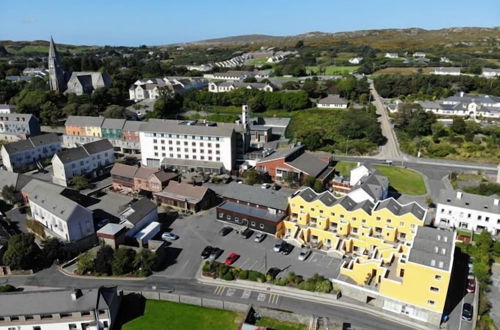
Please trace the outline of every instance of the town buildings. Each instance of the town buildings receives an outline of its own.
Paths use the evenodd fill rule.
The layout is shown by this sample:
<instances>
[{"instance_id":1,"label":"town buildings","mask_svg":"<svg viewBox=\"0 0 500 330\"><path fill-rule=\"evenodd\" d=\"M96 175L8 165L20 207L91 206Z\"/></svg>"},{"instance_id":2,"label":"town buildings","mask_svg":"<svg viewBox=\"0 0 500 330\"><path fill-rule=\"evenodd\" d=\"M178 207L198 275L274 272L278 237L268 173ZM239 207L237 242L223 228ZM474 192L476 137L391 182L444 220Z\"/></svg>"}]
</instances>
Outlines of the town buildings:
<instances>
[{"instance_id":1,"label":"town buildings","mask_svg":"<svg viewBox=\"0 0 500 330\"><path fill-rule=\"evenodd\" d=\"M182 93L191 89L202 89L207 85L207 81L203 78L191 77L165 77L161 78L148 78L137 80L129 89L129 98L135 102L147 99L151 100L158 99L162 93L172 94L173 93Z\"/></svg>"},{"instance_id":2,"label":"town buildings","mask_svg":"<svg viewBox=\"0 0 500 330\"><path fill-rule=\"evenodd\" d=\"M112 144L106 139L88 143L75 148L66 149L57 153L52 159L53 173L53 182L63 186L67 186L71 178L75 176L81 176L88 175L95 176L101 174L104 168L110 166L115 160Z\"/></svg>"},{"instance_id":3,"label":"town buildings","mask_svg":"<svg viewBox=\"0 0 500 330\"><path fill-rule=\"evenodd\" d=\"M386 58L395 59L399 58L399 57L398 53L386 53L384 57Z\"/></svg>"},{"instance_id":4,"label":"town buildings","mask_svg":"<svg viewBox=\"0 0 500 330\"><path fill-rule=\"evenodd\" d=\"M221 72L213 73L212 78L213 76L213 79L223 80L236 81L242 81L247 78L254 77L254 76L253 72L247 71L239 71L231 70L233 71Z\"/></svg>"},{"instance_id":5,"label":"town buildings","mask_svg":"<svg viewBox=\"0 0 500 330\"><path fill-rule=\"evenodd\" d=\"M359 166L351 170L349 177L336 176L331 182L333 192L337 196L343 196L348 195L356 202L361 202L365 200L368 200L373 203L388 198L389 183L388 179L373 168L362 165Z\"/></svg>"},{"instance_id":6,"label":"town buildings","mask_svg":"<svg viewBox=\"0 0 500 330\"><path fill-rule=\"evenodd\" d=\"M178 174L172 172L168 172L158 169L149 168L132 166L119 163L115 163L111 170L112 186L114 190L121 191L139 192L142 191L158 192L164 189L170 180L178 179Z\"/></svg>"},{"instance_id":7,"label":"town buildings","mask_svg":"<svg viewBox=\"0 0 500 330\"><path fill-rule=\"evenodd\" d=\"M8 105L2 105L0 108L0 139L8 141L16 141L20 139L25 139L29 136L37 135L40 134L40 129L39 120L35 116L31 114L27 114L15 113L14 110L15 107Z\"/></svg>"},{"instance_id":8,"label":"town buildings","mask_svg":"<svg viewBox=\"0 0 500 330\"><path fill-rule=\"evenodd\" d=\"M494 78L500 76L500 69L484 68L483 67L481 76L482 76L486 78Z\"/></svg>"},{"instance_id":9,"label":"town buildings","mask_svg":"<svg viewBox=\"0 0 500 330\"><path fill-rule=\"evenodd\" d=\"M474 95L461 92L455 95L439 101L420 101L416 103L421 105L424 110L432 112L438 115L447 116L459 116L463 117L467 116L476 119L500 118L500 97L485 95Z\"/></svg>"},{"instance_id":10,"label":"town buildings","mask_svg":"<svg viewBox=\"0 0 500 330\"><path fill-rule=\"evenodd\" d=\"M129 229L128 230L125 236L132 237L138 232L142 229L146 227L158 219L158 214L157 205L145 197L141 198L141 199L129 204L127 208L120 214L120 224L124 226Z\"/></svg>"},{"instance_id":11,"label":"town buildings","mask_svg":"<svg viewBox=\"0 0 500 330\"><path fill-rule=\"evenodd\" d=\"M9 143L3 145L0 152L3 164L8 171L27 171L35 168L36 167L42 167L41 161L42 162L48 159L61 149L61 144L59 138L55 133L39 135L27 139Z\"/></svg>"},{"instance_id":12,"label":"town buildings","mask_svg":"<svg viewBox=\"0 0 500 330\"><path fill-rule=\"evenodd\" d=\"M349 103L346 99L342 98L338 95L331 94L326 97L321 99L317 102L317 107L320 108L334 108L345 109L347 108Z\"/></svg>"},{"instance_id":13,"label":"town buildings","mask_svg":"<svg viewBox=\"0 0 500 330\"><path fill-rule=\"evenodd\" d=\"M225 187L223 194L224 201L216 207L216 211L218 220L229 223L242 229L249 228L274 235L278 232L282 221L285 217L288 206L288 193L284 191L277 191L270 189L265 189L259 186L251 186L232 182Z\"/></svg>"},{"instance_id":14,"label":"town buildings","mask_svg":"<svg viewBox=\"0 0 500 330\"><path fill-rule=\"evenodd\" d=\"M101 287L90 289L57 289L3 293L0 302L0 329L37 329L41 330L50 329L112 329L119 311L122 295L115 287Z\"/></svg>"},{"instance_id":15,"label":"town buildings","mask_svg":"<svg viewBox=\"0 0 500 330\"><path fill-rule=\"evenodd\" d=\"M51 90L67 93L74 93L78 95L81 95L85 93L89 93L98 88L111 86L111 81L110 77L107 73L95 72L64 72L63 69L61 60L56 48L56 45L51 37L49 48L48 67L49 65L49 85Z\"/></svg>"},{"instance_id":16,"label":"town buildings","mask_svg":"<svg viewBox=\"0 0 500 330\"><path fill-rule=\"evenodd\" d=\"M337 198L329 192L318 194L309 188L297 191L289 200L289 217L283 221L283 225L277 235L289 241L344 256L339 275L333 282L341 287L343 295L367 302L389 311L404 314L409 317L434 324L440 324L444 308L453 265L454 247L454 233L424 226L427 211L416 203L402 204L391 198L372 203L369 199L358 203L348 196Z\"/></svg>"},{"instance_id":17,"label":"town buildings","mask_svg":"<svg viewBox=\"0 0 500 330\"><path fill-rule=\"evenodd\" d=\"M486 230L494 236L500 235L500 197L496 196L485 196L450 190L442 189L440 193L436 208L436 214L434 222L435 226L478 232Z\"/></svg>"},{"instance_id":18,"label":"town buildings","mask_svg":"<svg viewBox=\"0 0 500 330\"><path fill-rule=\"evenodd\" d=\"M363 57L355 57L350 59L347 61L351 64L352 64L356 65L361 63L363 59Z\"/></svg>"},{"instance_id":19,"label":"town buildings","mask_svg":"<svg viewBox=\"0 0 500 330\"><path fill-rule=\"evenodd\" d=\"M222 82L210 82L208 85L208 92L219 93L232 91L236 89L244 89L264 91L269 92L273 92L274 90L273 86L267 83L257 83L259 82L250 83L235 81L226 81Z\"/></svg>"},{"instance_id":20,"label":"town buildings","mask_svg":"<svg viewBox=\"0 0 500 330\"><path fill-rule=\"evenodd\" d=\"M160 203L186 212L195 213L213 206L216 204L217 200L216 194L210 189L204 186L199 186L183 182L170 181L166 188L163 191L154 193L154 197L157 203Z\"/></svg>"},{"instance_id":21,"label":"town buildings","mask_svg":"<svg viewBox=\"0 0 500 330\"><path fill-rule=\"evenodd\" d=\"M9 104L0 104L0 114L7 114L14 113L15 111L16 106Z\"/></svg>"},{"instance_id":22,"label":"town buildings","mask_svg":"<svg viewBox=\"0 0 500 330\"><path fill-rule=\"evenodd\" d=\"M65 242L76 242L86 240L93 244L95 236L94 232L93 215L92 211L80 204L82 197L79 193L61 186L38 180L31 180L21 191L22 195L29 206L31 210L32 218L43 226L46 235L57 238Z\"/></svg>"},{"instance_id":23,"label":"town buildings","mask_svg":"<svg viewBox=\"0 0 500 330\"><path fill-rule=\"evenodd\" d=\"M434 74L437 75L447 75L458 76L461 74L461 70L460 67L438 67L434 69Z\"/></svg>"}]
</instances>

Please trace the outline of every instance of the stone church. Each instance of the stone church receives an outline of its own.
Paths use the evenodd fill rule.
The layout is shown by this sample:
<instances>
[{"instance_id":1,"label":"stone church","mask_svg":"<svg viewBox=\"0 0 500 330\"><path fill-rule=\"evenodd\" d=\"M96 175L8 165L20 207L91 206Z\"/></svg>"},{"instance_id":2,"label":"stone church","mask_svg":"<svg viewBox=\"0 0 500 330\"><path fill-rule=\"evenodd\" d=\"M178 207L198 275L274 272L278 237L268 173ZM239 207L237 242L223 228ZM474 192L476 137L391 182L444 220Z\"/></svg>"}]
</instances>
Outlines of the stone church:
<instances>
[{"instance_id":1,"label":"stone church","mask_svg":"<svg viewBox=\"0 0 500 330\"><path fill-rule=\"evenodd\" d=\"M110 87L111 83L111 79L107 73L95 72L64 72L61 61L54 42L51 36L49 51L48 63L49 69L49 84L51 90L67 93L73 93L79 95L86 93L90 93L97 88L106 87Z\"/></svg>"}]
</instances>

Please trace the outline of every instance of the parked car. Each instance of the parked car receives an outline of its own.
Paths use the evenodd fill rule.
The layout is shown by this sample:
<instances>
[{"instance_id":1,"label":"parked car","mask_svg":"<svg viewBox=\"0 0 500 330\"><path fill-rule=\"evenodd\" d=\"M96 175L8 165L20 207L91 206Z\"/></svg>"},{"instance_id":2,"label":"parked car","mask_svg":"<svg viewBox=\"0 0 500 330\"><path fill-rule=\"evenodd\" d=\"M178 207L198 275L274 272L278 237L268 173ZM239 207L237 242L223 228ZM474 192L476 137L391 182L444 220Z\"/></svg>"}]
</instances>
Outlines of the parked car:
<instances>
[{"instance_id":1,"label":"parked car","mask_svg":"<svg viewBox=\"0 0 500 330\"><path fill-rule=\"evenodd\" d=\"M254 231L248 228L244 229L246 230L243 230L240 234L243 238L248 239L254 232Z\"/></svg>"},{"instance_id":2,"label":"parked car","mask_svg":"<svg viewBox=\"0 0 500 330\"><path fill-rule=\"evenodd\" d=\"M302 249L299 254L298 256L298 260L303 261L305 261L311 254L311 250L309 249Z\"/></svg>"},{"instance_id":3,"label":"parked car","mask_svg":"<svg viewBox=\"0 0 500 330\"><path fill-rule=\"evenodd\" d=\"M259 243L263 241L267 236L267 234L263 233L259 233L255 235L254 241Z\"/></svg>"},{"instance_id":4,"label":"parked car","mask_svg":"<svg viewBox=\"0 0 500 330\"><path fill-rule=\"evenodd\" d=\"M231 232L232 230L232 228L230 227L226 227L228 226L224 227L219 231L219 233L221 236L225 236Z\"/></svg>"},{"instance_id":5,"label":"parked car","mask_svg":"<svg viewBox=\"0 0 500 330\"><path fill-rule=\"evenodd\" d=\"M263 189L267 189L271 187L271 184L267 183L262 183L261 188Z\"/></svg>"},{"instance_id":6,"label":"parked car","mask_svg":"<svg viewBox=\"0 0 500 330\"><path fill-rule=\"evenodd\" d=\"M215 247L214 247L211 252L208 259L210 261L215 261L223 252L223 250L219 248Z\"/></svg>"},{"instance_id":7,"label":"parked car","mask_svg":"<svg viewBox=\"0 0 500 330\"><path fill-rule=\"evenodd\" d=\"M286 255L290 254L294 247L294 246L288 243L285 243L280 252L281 254Z\"/></svg>"},{"instance_id":8,"label":"parked car","mask_svg":"<svg viewBox=\"0 0 500 330\"><path fill-rule=\"evenodd\" d=\"M270 268L267 272L266 275L270 275L274 280L281 271L282 270L276 267L274 267Z\"/></svg>"},{"instance_id":9,"label":"parked car","mask_svg":"<svg viewBox=\"0 0 500 330\"><path fill-rule=\"evenodd\" d=\"M230 253L228 257L225 259L224 263L227 265L232 265L239 257L239 255L233 252L234 253Z\"/></svg>"},{"instance_id":10,"label":"parked car","mask_svg":"<svg viewBox=\"0 0 500 330\"><path fill-rule=\"evenodd\" d=\"M473 307L472 305L468 303L464 303L462 313L462 319L468 321L472 321L473 313Z\"/></svg>"},{"instance_id":11,"label":"parked car","mask_svg":"<svg viewBox=\"0 0 500 330\"><path fill-rule=\"evenodd\" d=\"M472 278L467 280L467 289L466 289L468 293L474 293L475 291L476 283L474 278Z\"/></svg>"},{"instance_id":12,"label":"parked car","mask_svg":"<svg viewBox=\"0 0 500 330\"><path fill-rule=\"evenodd\" d=\"M274 251L276 252L280 252L282 249L284 245L285 244L287 244L282 240L280 240L276 242L273 248Z\"/></svg>"},{"instance_id":13,"label":"parked car","mask_svg":"<svg viewBox=\"0 0 500 330\"><path fill-rule=\"evenodd\" d=\"M211 246L206 246L203 250L201 254L201 256L203 259L207 259L210 255L212 252L214 248Z\"/></svg>"},{"instance_id":14,"label":"parked car","mask_svg":"<svg viewBox=\"0 0 500 330\"><path fill-rule=\"evenodd\" d=\"M176 240L180 237L179 236L171 232L164 232L161 237L164 240Z\"/></svg>"}]
</instances>

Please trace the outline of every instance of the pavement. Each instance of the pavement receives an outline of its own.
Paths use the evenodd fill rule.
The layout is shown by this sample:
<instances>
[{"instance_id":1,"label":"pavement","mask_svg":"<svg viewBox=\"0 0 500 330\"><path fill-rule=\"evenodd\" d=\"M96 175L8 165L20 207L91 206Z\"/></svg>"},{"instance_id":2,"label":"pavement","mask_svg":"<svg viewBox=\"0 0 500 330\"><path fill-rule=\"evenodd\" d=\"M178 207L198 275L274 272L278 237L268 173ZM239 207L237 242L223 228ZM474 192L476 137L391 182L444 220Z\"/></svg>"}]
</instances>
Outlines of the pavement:
<instances>
[{"instance_id":1,"label":"pavement","mask_svg":"<svg viewBox=\"0 0 500 330\"><path fill-rule=\"evenodd\" d=\"M493 302L491 307L490 314L497 327L500 327L500 304L495 303L500 301L500 264L495 262L492 266L492 273L491 278L492 282L490 286L490 290L487 294L490 302Z\"/></svg>"}]
</instances>

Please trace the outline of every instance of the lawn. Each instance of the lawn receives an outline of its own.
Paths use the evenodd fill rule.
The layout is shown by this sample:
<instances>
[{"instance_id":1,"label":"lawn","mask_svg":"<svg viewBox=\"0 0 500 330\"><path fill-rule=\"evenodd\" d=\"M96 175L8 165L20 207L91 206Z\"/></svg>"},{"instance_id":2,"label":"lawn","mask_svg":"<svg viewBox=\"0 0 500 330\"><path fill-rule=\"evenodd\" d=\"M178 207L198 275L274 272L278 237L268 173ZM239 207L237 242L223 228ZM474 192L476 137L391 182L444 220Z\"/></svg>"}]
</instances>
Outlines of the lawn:
<instances>
[{"instance_id":1,"label":"lawn","mask_svg":"<svg viewBox=\"0 0 500 330\"><path fill-rule=\"evenodd\" d=\"M324 74L326 75L347 74L357 71L358 67L360 66L341 66L329 65L324 68ZM307 66L305 71L309 74L318 74L319 66Z\"/></svg>"},{"instance_id":2,"label":"lawn","mask_svg":"<svg viewBox=\"0 0 500 330\"><path fill-rule=\"evenodd\" d=\"M285 321L279 321L274 319L266 318L268 317L263 317L255 324L259 326L264 326L271 329L280 330L305 330L309 327L303 324L302 324Z\"/></svg>"},{"instance_id":3,"label":"lawn","mask_svg":"<svg viewBox=\"0 0 500 330\"><path fill-rule=\"evenodd\" d=\"M254 58L256 59L251 59L249 62L250 65L256 65L254 66L263 65L267 63L267 58Z\"/></svg>"},{"instance_id":4,"label":"lawn","mask_svg":"<svg viewBox=\"0 0 500 330\"><path fill-rule=\"evenodd\" d=\"M388 177L390 185L401 194L416 195L423 195L427 193L423 177L418 173L412 170L394 166L375 165L374 167L382 174Z\"/></svg>"},{"instance_id":5,"label":"lawn","mask_svg":"<svg viewBox=\"0 0 500 330\"><path fill-rule=\"evenodd\" d=\"M340 161L336 164L335 169L335 170L341 174L343 176L347 176L349 175L351 170L357 166L357 163L353 162L344 161Z\"/></svg>"},{"instance_id":6,"label":"lawn","mask_svg":"<svg viewBox=\"0 0 500 330\"><path fill-rule=\"evenodd\" d=\"M165 301L151 300L147 300L144 315L123 325L122 329L127 330L140 330L144 329L153 330L178 330L182 329L199 330L235 330L242 320L242 315L236 312L219 310Z\"/></svg>"},{"instance_id":7,"label":"lawn","mask_svg":"<svg viewBox=\"0 0 500 330\"><path fill-rule=\"evenodd\" d=\"M414 67L388 67L377 71L373 73L373 75L390 74L397 74L408 75L413 74L418 72L418 69L422 69L423 74L424 73L429 73L434 71L434 67L420 67L422 68Z\"/></svg>"}]
</instances>

